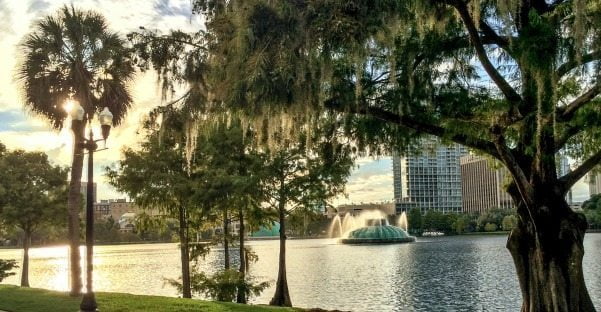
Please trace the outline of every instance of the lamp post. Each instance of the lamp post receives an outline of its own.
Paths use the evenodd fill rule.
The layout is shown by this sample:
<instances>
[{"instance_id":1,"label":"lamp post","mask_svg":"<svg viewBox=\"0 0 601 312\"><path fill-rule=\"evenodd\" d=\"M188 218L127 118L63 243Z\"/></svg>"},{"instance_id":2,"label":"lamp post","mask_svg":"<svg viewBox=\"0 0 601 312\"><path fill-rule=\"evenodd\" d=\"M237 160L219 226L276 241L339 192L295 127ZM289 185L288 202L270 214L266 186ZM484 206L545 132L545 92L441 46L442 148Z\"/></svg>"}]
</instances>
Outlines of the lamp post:
<instances>
[{"instance_id":1,"label":"lamp post","mask_svg":"<svg viewBox=\"0 0 601 312\"><path fill-rule=\"evenodd\" d=\"M80 311L84 312L97 311L97 305L93 289L93 260L94 228L94 216L93 205L94 201L93 186L93 156L94 152L99 151L97 141L104 141L106 147L106 140L108 137L112 123L113 116L106 106L98 117L101 126L103 139L99 140L94 140L91 124L91 118L89 118L89 138L76 136L76 144L83 148L88 150L88 168L86 204L86 292L83 296L80 306ZM72 118L72 127L75 133L83 133L81 127L85 127L84 120L84 110L76 101L70 114Z\"/></svg>"}]
</instances>

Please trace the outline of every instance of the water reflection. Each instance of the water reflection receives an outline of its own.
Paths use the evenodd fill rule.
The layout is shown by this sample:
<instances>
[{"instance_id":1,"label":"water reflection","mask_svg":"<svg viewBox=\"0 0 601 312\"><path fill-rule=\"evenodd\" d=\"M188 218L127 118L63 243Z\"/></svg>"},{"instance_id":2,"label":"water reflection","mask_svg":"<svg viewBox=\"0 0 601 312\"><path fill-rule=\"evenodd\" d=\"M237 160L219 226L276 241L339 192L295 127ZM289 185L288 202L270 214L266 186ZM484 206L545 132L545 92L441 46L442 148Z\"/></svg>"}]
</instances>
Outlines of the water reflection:
<instances>
[{"instance_id":1,"label":"water reflection","mask_svg":"<svg viewBox=\"0 0 601 312\"><path fill-rule=\"evenodd\" d=\"M505 247L506 236L461 236L423 239L413 244L370 246L337 245L334 240L289 240L288 245L288 278L293 304L302 307L314 307L358 311L518 311L520 303L520 294L511 257ZM95 246L95 290L171 296L177 296L176 290L164 284L164 278L180 277L178 248L176 244L154 244L146 245ZM30 282L32 287L68 290L68 266L67 247L35 248L31 250ZM585 239L584 271L588 288L596 306L601 309L601 234L588 234ZM254 241L249 244L259 257L259 261L251 266L250 272L260 280L276 281L277 271L278 241ZM202 263L203 271L212 272L223 267L222 249L215 248ZM21 260L22 250L0 248L0 258ZM274 285L253 301L257 303L267 303L273 294ZM7 279L5 283L18 284L21 278L17 275ZM232 251L233 262L237 262L237 251Z\"/></svg>"}]
</instances>

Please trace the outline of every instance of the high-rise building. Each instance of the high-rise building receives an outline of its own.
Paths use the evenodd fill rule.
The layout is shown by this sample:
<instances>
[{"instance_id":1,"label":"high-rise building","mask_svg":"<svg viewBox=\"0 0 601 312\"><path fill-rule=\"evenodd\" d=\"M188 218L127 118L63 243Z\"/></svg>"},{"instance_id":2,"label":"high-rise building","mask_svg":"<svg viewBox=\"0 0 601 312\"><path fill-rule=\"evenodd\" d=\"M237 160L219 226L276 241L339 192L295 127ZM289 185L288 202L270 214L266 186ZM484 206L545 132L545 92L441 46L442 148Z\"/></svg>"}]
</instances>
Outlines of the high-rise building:
<instances>
[{"instance_id":1,"label":"high-rise building","mask_svg":"<svg viewBox=\"0 0 601 312\"><path fill-rule=\"evenodd\" d=\"M467 149L459 144L445 145L441 144L439 140L434 138L422 139L420 146L422 150L418 153L411 152L404 156L393 155L393 171L395 206L397 213L403 212L415 207L419 208L423 211L430 210L435 210L443 212L460 212L462 205L460 162L459 158L467 153Z\"/></svg>"},{"instance_id":2,"label":"high-rise building","mask_svg":"<svg viewBox=\"0 0 601 312\"><path fill-rule=\"evenodd\" d=\"M589 188L589 195L592 196L601 193L601 173L599 172L592 172L587 175L587 180Z\"/></svg>"},{"instance_id":3,"label":"high-rise building","mask_svg":"<svg viewBox=\"0 0 601 312\"><path fill-rule=\"evenodd\" d=\"M565 154L560 152L556 154L557 164L557 169L556 169L558 178L559 177L561 177L571 172L571 169L568 158ZM572 190L570 189L567 193L565 198L567 202L569 205L573 204L572 195Z\"/></svg>"},{"instance_id":4,"label":"high-rise building","mask_svg":"<svg viewBox=\"0 0 601 312\"><path fill-rule=\"evenodd\" d=\"M506 192L503 186L508 178L508 172L504 167L494 168L485 157L472 155L466 155L460 158L462 189L462 212L467 213L477 212L481 213L493 208L509 209L514 207L511 196Z\"/></svg>"},{"instance_id":5,"label":"high-rise building","mask_svg":"<svg viewBox=\"0 0 601 312\"><path fill-rule=\"evenodd\" d=\"M101 200L98 202L94 203L94 220L98 220L107 219L111 214L110 208L110 204L108 200Z\"/></svg>"}]
</instances>

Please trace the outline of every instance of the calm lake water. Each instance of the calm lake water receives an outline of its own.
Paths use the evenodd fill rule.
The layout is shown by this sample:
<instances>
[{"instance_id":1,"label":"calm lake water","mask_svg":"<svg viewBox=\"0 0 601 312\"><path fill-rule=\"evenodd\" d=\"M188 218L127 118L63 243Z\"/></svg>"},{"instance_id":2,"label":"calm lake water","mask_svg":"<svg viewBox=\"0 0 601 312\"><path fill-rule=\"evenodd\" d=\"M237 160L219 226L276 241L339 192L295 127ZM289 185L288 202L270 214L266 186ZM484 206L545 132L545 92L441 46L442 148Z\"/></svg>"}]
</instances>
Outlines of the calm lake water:
<instances>
[{"instance_id":1,"label":"calm lake water","mask_svg":"<svg viewBox=\"0 0 601 312\"><path fill-rule=\"evenodd\" d=\"M362 246L337 245L334 240L288 240L288 278L292 301L295 306L360 311L520 311L520 293L511 257L505 247L506 236L458 236L454 237L422 238L413 244ZM175 278L179 276L179 254L177 244L100 246L95 248L95 290L157 295L177 296L176 290L163 283L164 278ZM31 249L30 285L34 287L62 290L68 290L68 264L66 247ZM601 310L601 234L590 233L585 238L584 272L587 285L597 309ZM278 241L250 241L252 248L259 257L259 261L251 266L251 273L259 280L275 280L277 276ZM215 248L202 264L203 268L209 272L222 265L222 249ZM0 250L0 258L21 258L21 250ZM273 294L273 286L252 302L267 303ZM18 284L20 280L17 275L4 281L10 284Z\"/></svg>"}]
</instances>

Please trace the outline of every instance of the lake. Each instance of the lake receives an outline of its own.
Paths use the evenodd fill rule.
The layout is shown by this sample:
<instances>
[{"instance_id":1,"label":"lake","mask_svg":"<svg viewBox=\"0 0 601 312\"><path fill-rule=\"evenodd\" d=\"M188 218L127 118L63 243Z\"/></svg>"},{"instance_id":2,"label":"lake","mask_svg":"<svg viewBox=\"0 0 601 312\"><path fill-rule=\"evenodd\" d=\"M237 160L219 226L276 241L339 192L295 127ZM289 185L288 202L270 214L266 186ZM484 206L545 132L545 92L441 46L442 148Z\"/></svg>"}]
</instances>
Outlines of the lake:
<instances>
[{"instance_id":1,"label":"lake","mask_svg":"<svg viewBox=\"0 0 601 312\"><path fill-rule=\"evenodd\" d=\"M505 247L506 236L482 235L483 236L466 235L449 237L421 238L414 244L380 245L339 245L330 239L288 240L288 279L292 302L295 306L360 311L520 311L520 292L511 257ZM164 283L164 278L176 278L180 275L178 244L101 245L95 248L95 290L140 294L177 296L175 289ZM31 248L30 283L32 287L68 290L68 260L66 247ZM589 291L597 308L601 311L601 233L589 233L585 239L584 274ZM275 281L277 276L278 240L248 242L260 259L250 267L251 274L261 281ZM211 272L222 266L223 249L215 248L200 265L204 270ZM17 249L0 249L0 259L21 259L22 251ZM251 302L267 303L273 294L273 286ZM20 276L12 276L3 283L19 284Z\"/></svg>"}]
</instances>

